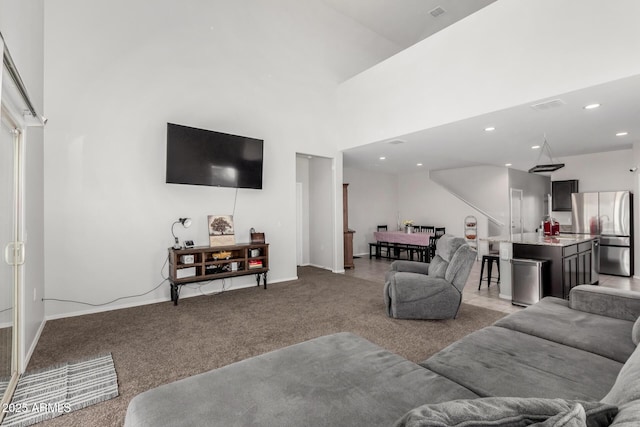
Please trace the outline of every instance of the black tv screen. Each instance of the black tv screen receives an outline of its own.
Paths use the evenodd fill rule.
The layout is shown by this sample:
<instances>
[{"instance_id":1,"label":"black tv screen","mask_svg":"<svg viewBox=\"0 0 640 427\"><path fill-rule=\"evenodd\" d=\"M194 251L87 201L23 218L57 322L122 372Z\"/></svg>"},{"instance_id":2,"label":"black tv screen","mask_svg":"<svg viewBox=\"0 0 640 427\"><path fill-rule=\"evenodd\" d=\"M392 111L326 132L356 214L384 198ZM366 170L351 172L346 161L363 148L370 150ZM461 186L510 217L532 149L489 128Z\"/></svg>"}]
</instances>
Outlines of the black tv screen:
<instances>
[{"instance_id":1,"label":"black tv screen","mask_svg":"<svg viewBox=\"0 0 640 427\"><path fill-rule=\"evenodd\" d=\"M263 151L263 140L190 127L171 123L167 123L167 143L166 182L170 183L258 189L262 189Z\"/></svg>"}]
</instances>

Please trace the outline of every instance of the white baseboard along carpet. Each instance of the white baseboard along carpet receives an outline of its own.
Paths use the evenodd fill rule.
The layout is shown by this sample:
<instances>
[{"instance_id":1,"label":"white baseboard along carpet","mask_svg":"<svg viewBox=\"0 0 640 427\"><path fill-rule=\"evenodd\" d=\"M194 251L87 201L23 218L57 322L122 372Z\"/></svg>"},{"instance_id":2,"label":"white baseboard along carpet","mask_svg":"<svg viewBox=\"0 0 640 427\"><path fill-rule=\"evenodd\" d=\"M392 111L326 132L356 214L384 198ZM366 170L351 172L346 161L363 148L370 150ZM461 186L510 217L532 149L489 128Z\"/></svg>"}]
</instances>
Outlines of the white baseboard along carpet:
<instances>
[{"instance_id":1,"label":"white baseboard along carpet","mask_svg":"<svg viewBox=\"0 0 640 427\"><path fill-rule=\"evenodd\" d=\"M53 367L24 374L19 380L11 403L2 409L6 414L1 426L27 426L71 412L118 396L117 377L111 353L89 359L60 365Z\"/></svg>"}]
</instances>

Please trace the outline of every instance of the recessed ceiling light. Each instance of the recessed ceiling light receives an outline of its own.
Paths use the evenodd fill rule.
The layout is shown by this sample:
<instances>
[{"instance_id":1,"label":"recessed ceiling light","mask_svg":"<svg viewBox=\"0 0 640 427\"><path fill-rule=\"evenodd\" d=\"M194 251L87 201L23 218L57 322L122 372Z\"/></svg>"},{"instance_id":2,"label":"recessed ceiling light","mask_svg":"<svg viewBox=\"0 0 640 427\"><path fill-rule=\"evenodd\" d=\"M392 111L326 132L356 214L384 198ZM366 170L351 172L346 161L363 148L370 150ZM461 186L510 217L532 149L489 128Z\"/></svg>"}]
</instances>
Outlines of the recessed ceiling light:
<instances>
[{"instance_id":1,"label":"recessed ceiling light","mask_svg":"<svg viewBox=\"0 0 640 427\"><path fill-rule=\"evenodd\" d=\"M531 146L531 149L539 149L540 147L540 145L535 145Z\"/></svg>"},{"instance_id":2,"label":"recessed ceiling light","mask_svg":"<svg viewBox=\"0 0 640 427\"><path fill-rule=\"evenodd\" d=\"M595 103L587 105L583 108L586 109L594 109L600 107L600 104L598 103Z\"/></svg>"},{"instance_id":3,"label":"recessed ceiling light","mask_svg":"<svg viewBox=\"0 0 640 427\"><path fill-rule=\"evenodd\" d=\"M505 163L505 166L508 167L509 167L513 165L510 163Z\"/></svg>"},{"instance_id":4,"label":"recessed ceiling light","mask_svg":"<svg viewBox=\"0 0 640 427\"><path fill-rule=\"evenodd\" d=\"M388 141L389 144L396 145L405 143L406 141L398 139L396 139L394 140Z\"/></svg>"},{"instance_id":5,"label":"recessed ceiling light","mask_svg":"<svg viewBox=\"0 0 640 427\"><path fill-rule=\"evenodd\" d=\"M380 158L379 156L379 160L384 160L387 158L385 156L381 156Z\"/></svg>"},{"instance_id":6,"label":"recessed ceiling light","mask_svg":"<svg viewBox=\"0 0 640 427\"><path fill-rule=\"evenodd\" d=\"M484 130L488 132L494 131L495 129L495 127L491 126L487 127Z\"/></svg>"},{"instance_id":7,"label":"recessed ceiling light","mask_svg":"<svg viewBox=\"0 0 640 427\"><path fill-rule=\"evenodd\" d=\"M423 163L417 163L418 168L419 167L423 166Z\"/></svg>"},{"instance_id":8,"label":"recessed ceiling light","mask_svg":"<svg viewBox=\"0 0 640 427\"><path fill-rule=\"evenodd\" d=\"M620 132L616 133L616 136L624 136L628 135L628 132L624 131L622 132Z\"/></svg>"}]
</instances>

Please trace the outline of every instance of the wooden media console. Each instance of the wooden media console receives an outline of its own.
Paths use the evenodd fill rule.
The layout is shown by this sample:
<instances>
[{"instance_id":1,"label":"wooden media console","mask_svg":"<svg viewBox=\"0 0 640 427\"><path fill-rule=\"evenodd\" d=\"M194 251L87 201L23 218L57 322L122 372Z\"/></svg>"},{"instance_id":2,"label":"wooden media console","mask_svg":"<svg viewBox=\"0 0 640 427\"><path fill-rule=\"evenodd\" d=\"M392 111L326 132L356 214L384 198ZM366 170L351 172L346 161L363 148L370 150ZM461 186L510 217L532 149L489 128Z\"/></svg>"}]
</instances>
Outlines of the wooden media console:
<instances>
[{"instance_id":1,"label":"wooden media console","mask_svg":"<svg viewBox=\"0 0 640 427\"><path fill-rule=\"evenodd\" d=\"M190 283L208 281L253 274L256 276L256 280L258 287L262 278L263 288L267 290L267 274L269 267L269 245L265 243L251 243L212 247L204 246L185 249L177 249L169 248L169 279L171 287L171 299L177 306L180 292L179 286Z\"/></svg>"}]
</instances>

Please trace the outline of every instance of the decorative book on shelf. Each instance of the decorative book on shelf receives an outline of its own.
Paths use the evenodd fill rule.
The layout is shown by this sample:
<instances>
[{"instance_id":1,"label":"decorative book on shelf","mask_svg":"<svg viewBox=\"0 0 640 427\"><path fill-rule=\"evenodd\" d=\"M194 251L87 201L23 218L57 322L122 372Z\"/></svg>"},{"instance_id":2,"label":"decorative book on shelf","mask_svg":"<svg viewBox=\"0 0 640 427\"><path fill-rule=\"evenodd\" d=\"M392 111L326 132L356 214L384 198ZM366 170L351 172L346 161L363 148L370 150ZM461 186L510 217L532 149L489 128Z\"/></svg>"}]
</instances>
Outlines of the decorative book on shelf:
<instances>
[{"instance_id":1,"label":"decorative book on shelf","mask_svg":"<svg viewBox=\"0 0 640 427\"><path fill-rule=\"evenodd\" d=\"M249 260L249 269L263 268L263 265L262 260Z\"/></svg>"}]
</instances>

